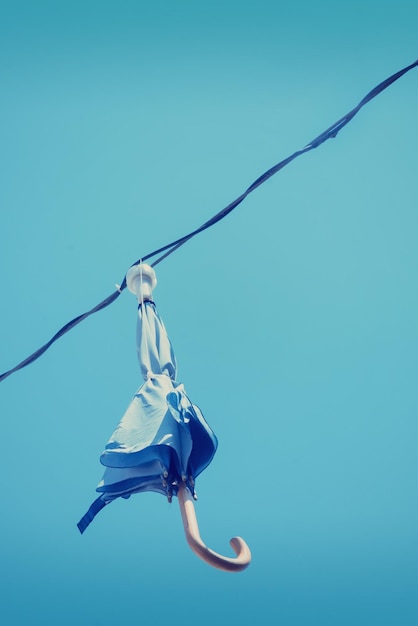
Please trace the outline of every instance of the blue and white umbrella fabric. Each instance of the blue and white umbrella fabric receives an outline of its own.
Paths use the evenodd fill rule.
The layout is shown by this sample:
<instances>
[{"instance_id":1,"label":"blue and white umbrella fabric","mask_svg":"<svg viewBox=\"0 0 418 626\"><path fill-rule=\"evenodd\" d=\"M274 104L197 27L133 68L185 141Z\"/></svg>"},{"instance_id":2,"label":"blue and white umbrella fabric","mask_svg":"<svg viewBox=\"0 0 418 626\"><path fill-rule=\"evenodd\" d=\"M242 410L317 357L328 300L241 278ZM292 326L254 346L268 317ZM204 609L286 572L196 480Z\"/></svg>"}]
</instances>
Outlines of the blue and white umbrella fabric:
<instances>
[{"instance_id":1,"label":"blue and white umbrella fabric","mask_svg":"<svg viewBox=\"0 0 418 626\"><path fill-rule=\"evenodd\" d=\"M201 558L222 569L237 571L247 566L251 557L248 548L241 538L234 538L230 543L241 559L222 557L207 548L200 539L194 513L192 498L196 499L194 487L196 478L210 463L216 451L217 439L200 410L188 397L182 384L176 381L177 366L174 352L163 323L152 300L152 291L156 285L155 271L149 266L142 263L131 268L127 275L127 287L138 297L137 353L144 382L138 390L107 444L99 460L106 467L103 477L96 490L100 494L77 525L82 534L101 509L118 497L128 498L133 494L148 491L154 491L165 495L171 503L173 495L178 496L188 541L192 548Z\"/></svg>"}]
</instances>

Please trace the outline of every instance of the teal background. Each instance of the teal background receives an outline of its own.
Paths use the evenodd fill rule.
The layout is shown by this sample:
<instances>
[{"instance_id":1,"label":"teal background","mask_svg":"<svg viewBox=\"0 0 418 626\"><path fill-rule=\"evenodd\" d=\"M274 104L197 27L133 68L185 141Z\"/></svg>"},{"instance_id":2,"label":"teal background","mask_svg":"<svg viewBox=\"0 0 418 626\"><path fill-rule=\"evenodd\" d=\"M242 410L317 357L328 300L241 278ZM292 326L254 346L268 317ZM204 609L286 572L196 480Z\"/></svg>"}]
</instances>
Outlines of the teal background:
<instances>
[{"instance_id":1,"label":"teal background","mask_svg":"<svg viewBox=\"0 0 418 626\"><path fill-rule=\"evenodd\" d=\"M299 158L251 195L231 216L184 246L156 268L159 283L154 295L178 356L180 379L220 439L217 456L197 482L197 511L203 538L213 549L230 554L228 540L236 533L246 538L254 560L247 571L233 576L210 568L193 556L184 539L177 502L170 505L158 494L146 494L109 505L81 538L75 525L90 504L102 474L99 455L141 381L135 350L136 300L127 291L112 306L77 327L34 364L2 382L0 392L1 433L0 612L7 626L146 624L282 624L286 626L413 626L418 622L417 439L418 296L417 201L418 69L414 69L364 108L336 139ZM381 80L417 59L417 2L236 1L0 2L0 58L1 278L0 371L12 367L52 336L66 322L109 295L135 259L199 226L243 191L263 171L310 141L354 106Z\"/></svg>"}]
</instances>

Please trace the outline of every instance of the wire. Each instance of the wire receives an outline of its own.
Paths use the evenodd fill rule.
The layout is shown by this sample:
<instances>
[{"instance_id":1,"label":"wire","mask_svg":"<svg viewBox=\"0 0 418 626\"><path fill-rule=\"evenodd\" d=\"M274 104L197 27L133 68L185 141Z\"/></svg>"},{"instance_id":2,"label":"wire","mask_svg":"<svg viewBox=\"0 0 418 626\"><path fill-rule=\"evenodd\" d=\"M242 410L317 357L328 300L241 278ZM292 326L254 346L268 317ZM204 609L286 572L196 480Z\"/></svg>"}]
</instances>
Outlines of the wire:
<instances>
[{"instance_id":1,"label":"wire","mask_svg":"<svg viewBox=\"0 0 418 626\"><path fill-rule=\"evenodd\" d=\"M162 261L192 238L211 227L223 219L244 201L246 197L296 158L316 148L329 139L335 138L342 128L348 124L364 105L368 103L390 85L412 69L418 66L418 60L392 75L377 85L362 99L358 105L301 149L284 159L259 176L243 193L201 226L184 236L138 259L131 267L161 254L152 264L153 267ZM127 285L125 275L119 288L114 292L90 310L78 316L66 324L45 344L13 368L0 375L0 382L12 374L32 363L48 350L57 340L88 317L112 304L120 295Z\"/></svg>"}]
</instances>

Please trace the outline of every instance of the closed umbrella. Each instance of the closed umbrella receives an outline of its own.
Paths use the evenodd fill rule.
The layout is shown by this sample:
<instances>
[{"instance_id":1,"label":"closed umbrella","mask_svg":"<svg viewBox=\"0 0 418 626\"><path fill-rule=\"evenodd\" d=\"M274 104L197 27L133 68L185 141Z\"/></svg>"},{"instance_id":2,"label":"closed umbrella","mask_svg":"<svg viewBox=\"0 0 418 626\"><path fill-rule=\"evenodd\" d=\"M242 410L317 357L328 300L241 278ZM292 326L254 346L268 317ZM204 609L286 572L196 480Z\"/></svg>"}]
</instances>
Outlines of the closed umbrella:
<instances>
[{"instance_id":1,"label":"closed umbrella","mask_svg":"<svg viewBox=\"0 0 418 626\"><path fill-rule=\"evenodd\" d=\"M223 556L209 549L200 538L194 507L195 494L195 479L210 463L216 451L218 441L199 408L188 398L183 385L176 380L177 368L175 355L164 325L152 299L152 292L156 285L155 271L150 266L140 263L129 270L127 276L127 286L138 298L137 349L140 367L144 381L136 393L101 455L100 461L105 467L104 475L96 490L100 494L77 525L82 534L99 511L118 497L128 498L133 494L148 491L154 491L165 495L171 503L173 496L178 498L187 540L190 546L199 557L216 567L229 571L239 571L248 566L251 556L248 546L241 538L235 537L230 542L237 556L233 558Z\"/></svg>"}]
</instances>

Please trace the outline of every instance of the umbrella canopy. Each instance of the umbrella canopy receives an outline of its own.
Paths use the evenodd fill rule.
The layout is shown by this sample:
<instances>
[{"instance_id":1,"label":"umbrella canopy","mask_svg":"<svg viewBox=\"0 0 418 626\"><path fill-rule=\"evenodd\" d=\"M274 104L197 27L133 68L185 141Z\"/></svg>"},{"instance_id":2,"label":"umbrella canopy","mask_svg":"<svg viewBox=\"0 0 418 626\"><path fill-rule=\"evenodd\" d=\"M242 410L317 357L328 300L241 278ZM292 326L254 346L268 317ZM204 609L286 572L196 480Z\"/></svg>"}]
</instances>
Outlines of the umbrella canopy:
<instances>
[{"instance_id":1,"label":"umbrella canopy","mask_svg":"<svg viewBox=\"0 0 418 626\"><path fill-rule=\"evenodd\" d=\"M176 381L177 366L173 349L165 328L154 303L150 298L156 282L154 271L148 266L140 265L141 271L128 275L128 286L133 292L139 284L137 335L137 351L144 382L136 393L101 455L100 461L107 468L96 490L101 494L78 524L80 532L84 531L98 512L106 505L118 497L128 498L132 494L147 491L154 491L167 496L170 501L177 494L180 483L185 483L193 495L195 479L211 462L217 447L217 440L199 408L190 401L182 384Z\"/></svg>"}]
</instances>

